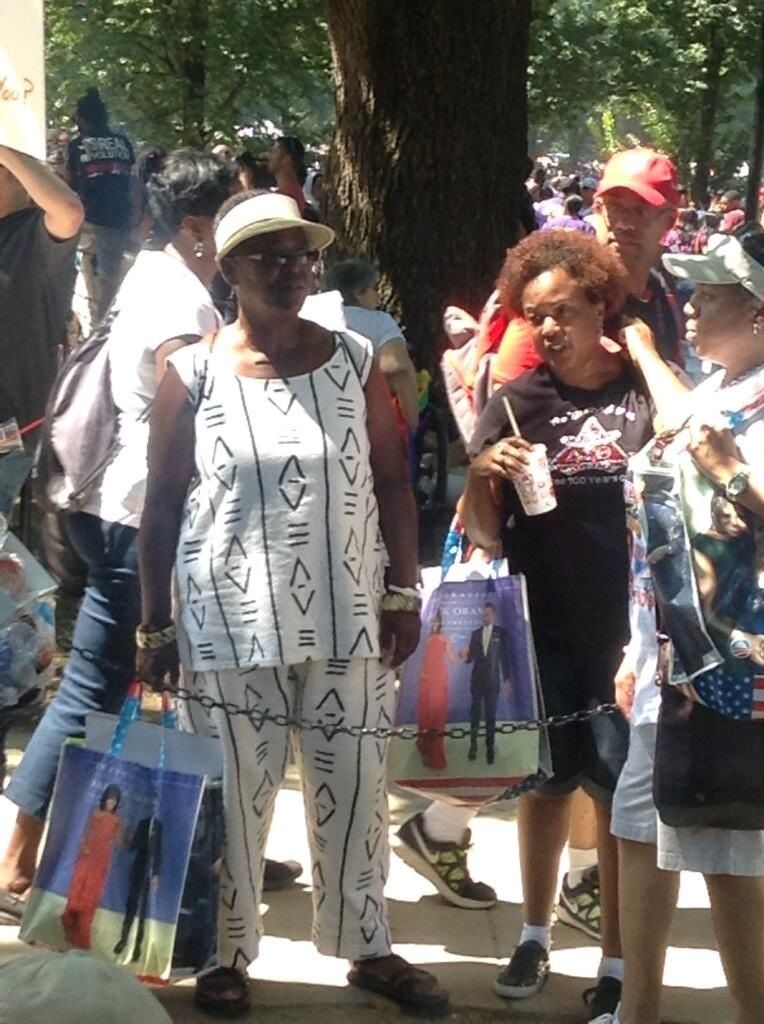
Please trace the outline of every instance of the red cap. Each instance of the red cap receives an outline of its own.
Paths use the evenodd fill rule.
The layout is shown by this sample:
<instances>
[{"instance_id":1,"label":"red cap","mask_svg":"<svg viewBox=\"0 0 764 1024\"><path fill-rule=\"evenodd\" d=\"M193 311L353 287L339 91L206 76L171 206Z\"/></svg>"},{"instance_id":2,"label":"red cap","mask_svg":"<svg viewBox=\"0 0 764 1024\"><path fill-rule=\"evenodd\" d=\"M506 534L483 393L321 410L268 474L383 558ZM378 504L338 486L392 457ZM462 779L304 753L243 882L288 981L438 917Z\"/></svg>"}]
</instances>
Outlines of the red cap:
<instances>
[{"instance_id":1,"label":"red cap","mask_svg":"<svg viewBox=\"0 0 764 1024\"><path fill-rule=\"evenodd\" d=\"M622 151L613 155L606 165L597 192L598 196L617 188L626 189L634 193L652 206L679 205L680 199L676 167L667 156L646 148L635 148Z\"/></svg>"}]
</instances>

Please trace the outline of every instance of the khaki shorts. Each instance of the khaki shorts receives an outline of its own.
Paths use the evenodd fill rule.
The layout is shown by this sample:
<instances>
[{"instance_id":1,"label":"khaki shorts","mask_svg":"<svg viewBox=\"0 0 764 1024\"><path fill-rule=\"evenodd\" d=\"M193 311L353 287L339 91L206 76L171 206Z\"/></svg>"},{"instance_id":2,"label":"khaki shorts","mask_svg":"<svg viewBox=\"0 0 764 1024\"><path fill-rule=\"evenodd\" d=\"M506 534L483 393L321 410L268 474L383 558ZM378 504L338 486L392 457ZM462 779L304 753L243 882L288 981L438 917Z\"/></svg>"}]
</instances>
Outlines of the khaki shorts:
<instances>
[{"instance_id":1,"label":"khaki shorts","mask_svg":"<svg viewBox=\"0 0 764 1024\"><path fill-rule=\"evenodd\" d=\"M764 831L749 831L694 827L675 828L664 824L659 817L653 801L652 787L657 724L643 723L631 728L628 756L614 795L611 827L612 834L621 839L657 845L657 865L662 869L672 871L695 871L707 875L728 875L754 877L764 876Z\"/></svg>"}]
</instances>

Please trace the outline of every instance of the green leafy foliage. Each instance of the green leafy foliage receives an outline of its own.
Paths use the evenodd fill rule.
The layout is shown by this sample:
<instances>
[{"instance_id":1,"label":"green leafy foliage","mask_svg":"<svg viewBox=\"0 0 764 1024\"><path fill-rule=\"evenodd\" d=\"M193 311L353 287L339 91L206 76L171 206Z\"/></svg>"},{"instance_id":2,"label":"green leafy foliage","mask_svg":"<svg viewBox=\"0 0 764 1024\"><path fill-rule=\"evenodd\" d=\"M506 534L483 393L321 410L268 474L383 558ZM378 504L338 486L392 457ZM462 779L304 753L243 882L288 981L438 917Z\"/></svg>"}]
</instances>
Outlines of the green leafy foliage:
<instances>
[{"instance_id":1,"label":"green leafy foliage","mask_svg":"<svg viewBox=\"0 0 764 1024\"><path fill-rule=\"evenodd\" d=\"M267 120L314 143L325 142L331 130L333 106L329 47L322 0L46 0L48 99L50 121L63 124L88 86L97 85L110 108L113 121L124 124L137 140L169 146L183 144L200 145L216 139L230 140L239 126L260 126Z\"/></svg>"},{"instance_id":2,"label":"green leafy foliage","mask_svg":"<svg viewBox=\"0 0 764 1024\"><path fill-rule=\"evenodd\" d=\"M87 86L98 84L116 122L123 123L137 140L167 145L207 143L214 139L231 140L237 127L252 125L256 136L268 120L314 144L326 143L331 135L334 106L324 0L46 0L49 111L52 124L64 123ZM622 144L649 142L673 154L686 181L707 156L717 180L727 180L747 157L752 118L758 27L764 0L535 0L528 85L532 152L562 149L575 160L600 158ZM721 50L715 117L703 119L703 104L708 95L712 44ZM711 122L711 151L703 155L703 137Z\"/></svg>"},{"instance_id":3,"label":"green leafy foliage","mask_svg":"<svg viewBox=\"0 0 764 1024\"><path fill-rule=\"evenodd\" d=\"M719 179L728 178L747 157L752 120L758 27L763 12L760 0L536 0L529 82L532 133L531 146L562 149L578 159L605 157L615 146L637 142L651 143L673 154L687 180L702 156L700 133L714 38L721 53L717 113L712 126L712 168Z\"/></svg>"}]
</instances>

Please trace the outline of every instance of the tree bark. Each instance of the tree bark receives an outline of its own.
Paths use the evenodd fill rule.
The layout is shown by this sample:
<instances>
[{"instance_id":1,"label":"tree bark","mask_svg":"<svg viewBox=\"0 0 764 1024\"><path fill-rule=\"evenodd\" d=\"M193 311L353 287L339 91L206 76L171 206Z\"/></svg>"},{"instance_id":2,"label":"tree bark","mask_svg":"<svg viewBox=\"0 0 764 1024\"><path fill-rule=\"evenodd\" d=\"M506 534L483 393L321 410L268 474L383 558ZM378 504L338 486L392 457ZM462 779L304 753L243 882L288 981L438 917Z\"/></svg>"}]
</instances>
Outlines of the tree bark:
<instances>
[{"instance_id":1,"label":"tree bark","mask_svg":"<svg viewBox=\"0 0 764 1024\"><path fill-rule=\"evenodd\" d=\"M492 289L506 249L522 234L518 218L526 174L527 136L526 80L531 0L486 0L458 5L448 0L328 0L328 23L333 55L337 113L335 132L327 166L328 217L338 233L336 255L365 255L380 269L382 294L388 308L399 317L422 365L433 365L440 349L443 307L456 303L476 313Z\"/></svg>"},{"instance_id":2,"label":"tree bark","mask_svg":"<svg viewBox=\"0 0 764 1024\"><path fill-rule=\"evenodd\" d=\"M180 44L180 78L182 94L181 104L182 144L202 148L207 140L206 111L207 67L206 56L206 44L209 28L209 13L208 0L191 0L187 16L187 29Z\"/></svg>"},{"instance_id":3,"label":"tree bark","mask_svg":"<svg viewBox=\"0 0 764 1024\"><path fill-rule=\"evenodd\" d=\"M752 134L746 197L746 221L757 220L759 213L759 191L761 186L764 161L764 12L762 12L759 29L759 52L757 82L754 107L754 120Z\"/></svg>"},{"instance_id":4,"label":"tree bark","mask_svg":"<svg viewBox=\"0 0 764 1024\"><path fill-rule=\"evenodd\" d=\"M694 199L699 206L704 205L707 197L712 156L714 149L714 137L721 87L721 71L726 49L726 43L720 21L715 19L709 26L708 45L708 54L705 71L703 96L702 96L695 171L692 189Z\"/></svg>"}]
</instances>

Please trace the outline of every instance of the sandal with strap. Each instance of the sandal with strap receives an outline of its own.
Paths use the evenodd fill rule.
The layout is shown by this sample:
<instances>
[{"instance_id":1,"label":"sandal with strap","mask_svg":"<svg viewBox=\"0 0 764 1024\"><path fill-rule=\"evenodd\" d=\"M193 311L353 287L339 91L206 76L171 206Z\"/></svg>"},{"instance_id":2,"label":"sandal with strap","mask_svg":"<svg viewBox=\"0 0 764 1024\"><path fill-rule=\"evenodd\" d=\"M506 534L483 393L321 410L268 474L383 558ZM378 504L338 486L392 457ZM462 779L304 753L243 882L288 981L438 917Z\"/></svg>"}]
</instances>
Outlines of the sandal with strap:
<instances>
[{"instance_id":1,"label":"sandal with strap","mask_svg":"<svg viewBox=\"0 0 764 1024\"><path fill-rule=\"evenodd\" d=\"M357 987L386 997L397 1003L404 1012L413 1015L435 1017L445 1015L450 1010L450 1001L448 993L441 988L436 978L427 972L415 967L399 956L393 954L383 959L391 963L391 970L384 975L369 969L369 965L379 958L354 963L347 976L348 983Z\"/></svg>"},{"instance_id":2,"label":"sandal with strap","mask_svg":"<svg viewBox=\"0 0 764 1024\"><path fill-rule=\"evenodd\" d=\"M248 978L238 969L227 967L218 967L197 978L194 1000L197 1007L207 1013L224 1017L234 1017L244 1015L250 1008L250 994Z\"/></svg>"}]
</instances>

